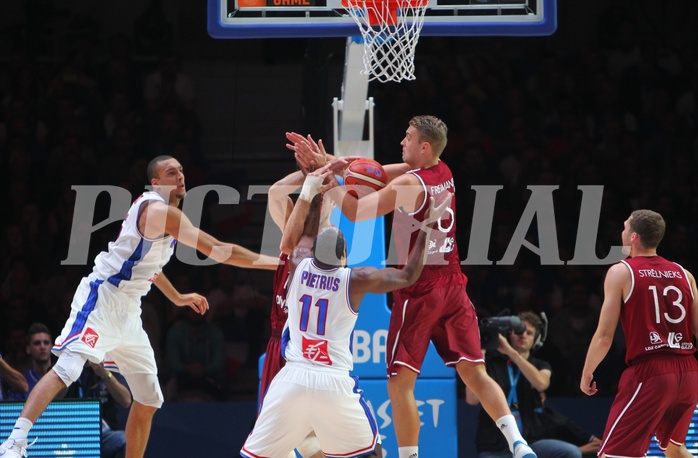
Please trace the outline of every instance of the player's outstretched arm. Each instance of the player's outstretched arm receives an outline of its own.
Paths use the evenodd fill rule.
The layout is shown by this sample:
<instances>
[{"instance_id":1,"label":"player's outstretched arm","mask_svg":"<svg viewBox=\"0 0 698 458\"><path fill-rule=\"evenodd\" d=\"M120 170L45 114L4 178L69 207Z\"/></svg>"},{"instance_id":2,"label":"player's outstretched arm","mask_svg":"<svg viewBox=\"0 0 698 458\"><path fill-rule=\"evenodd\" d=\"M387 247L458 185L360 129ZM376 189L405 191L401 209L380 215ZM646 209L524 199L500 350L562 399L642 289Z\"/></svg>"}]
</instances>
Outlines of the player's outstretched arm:
<instances>
[{"instance_id":1,"label":"player's outstretched arm","mask_svg":"<svg viewBox=\"0 0 698 458\"><path fill-rule=\"evenodd\" d=\"M411 174L404 174L387 184L384 188L366 195L358 199L350 194L344 186L337 186L327 191L327 195L339 206L343 214L352 222L363 221L386 215L399 207L410 212L418 208L424 198L424 189L421 185L418 178ZM332 170L334 174L343 166L348 165L345 158L334 160L318 171Z\"/></svg>"},{"instance_id":2,"label":"player's outstretched arm","mask_svg":"<svg viewBox=\"0 0 698 458\"><path fill-rule=\"evenodd\" d=\"M314 165L321 168L326 163L334 160L335 156L326 152L324 145L321 139L315 142L309 134L305 137L294 132L286 133L287 138L291 143L286 145L288 149L294 151L294 155L299 165L307 169ZM382 165L387 175L388 182L389 182L411 169L405 162ZM349 161L361 158L363 156L351 156L342 158Z\"/></svg>"},{"instance_id":3,"label":"player's outstretched arm","mask_svg":"<svg viewBox=\"0 0 698 458\"><path fill-rule=\"evenodd\" d=\"M385 293L410 286L415 283L421 274L425 260L426 247L431 231L431 223L438 220L449 206L453 195L449 194L440 205L436 206L433 197L429 199L429 208L425 216L425 222L421 229L405 264L402 269L390 268L379 269L372 267L357 267L352 270L351 302L357 311L365 293Z\"/></svg>"},{"instance_id":4,"label":"player's outstretched arm","mask_svg":"<svg viewBox=\"0 0 698 458\"><path fill-rule=\"evenodd\" d=\"M335 184L331 183L326 185L324 183L331 174L329 171L322 172L318 170L307 175L303 183L303 188L287 222L280 245L280 251L284 253L291 254L298 244L302 235L304 234L304 223L308 217L316 218L320 218L319 209L317 215L314 214L310 215L311 209L311 203L315 196L322 193Z\"/></svg>"},{"instance_id":5,"label":"player's outstretched arm","mask_svg":"<svg viewBox=\"0 0 698 458\"><path fill-rule=\"evenodd\" d=\"M305 214L302 233L296 246L293 250L289 258L291 264L289 270L291 277L293 276L297 265L304 259L312 255L312 247L315 239L318 234L323 195L317 194L311 198L310 204L306 199L299 199L298 204L294 209L294 213ZM296 215L291 215L292 220Z\"/></svg>"},{"instance_id":6,"label":"player's outstretched arm","mask_svg":"<svg viewBox=\"0 0 698 458\"><path fill-rule=\"evenodd\" d=\"M290 195L298 190L303 183L305 177L303 171L297 170L274 183L270 188L268 194L268 207L270 215L272 219L282 232L285 230L286 224L291 213L294 205Z\"/></svg>"},{"instance_id":7,"label":"player's outstretched arm","mask_svg":"<svg viewBox=\"0 0 698 458\"><path fill-rule=\"evenodd\" d=\"M206 232L195 227L188 218L179 208L159 202L154 202L149 204L141 214L139 221L139 228L145 236L153 238L158 237L165 233L171 235L181 243L196 249L219 263L223 263L239 267L275 270L278 263L276 258L254 252L236 244L222 242Z\"/></svg>"}]
</instances>

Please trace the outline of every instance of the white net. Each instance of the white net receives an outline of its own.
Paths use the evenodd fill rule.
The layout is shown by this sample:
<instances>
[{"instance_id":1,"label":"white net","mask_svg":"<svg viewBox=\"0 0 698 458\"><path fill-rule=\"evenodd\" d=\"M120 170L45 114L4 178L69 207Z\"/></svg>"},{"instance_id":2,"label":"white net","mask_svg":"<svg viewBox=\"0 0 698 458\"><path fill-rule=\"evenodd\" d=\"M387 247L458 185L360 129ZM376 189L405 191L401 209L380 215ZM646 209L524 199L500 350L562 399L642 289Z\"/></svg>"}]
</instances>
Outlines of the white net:
<instances>
[{"instance_id":1,"label":"white net","mask_svg":"<svg viewBox=\"0 0 698 458\"><path fill-rule=\"evenodd\" d=\"M414 62L415 50L424 21L425 11L429 0L346 0L346 8L360 28L364 43L363 68L362 74L368 76L369 81L376 80L380 82L415 80L415 67Z\"/></svg>"}]
</instances>

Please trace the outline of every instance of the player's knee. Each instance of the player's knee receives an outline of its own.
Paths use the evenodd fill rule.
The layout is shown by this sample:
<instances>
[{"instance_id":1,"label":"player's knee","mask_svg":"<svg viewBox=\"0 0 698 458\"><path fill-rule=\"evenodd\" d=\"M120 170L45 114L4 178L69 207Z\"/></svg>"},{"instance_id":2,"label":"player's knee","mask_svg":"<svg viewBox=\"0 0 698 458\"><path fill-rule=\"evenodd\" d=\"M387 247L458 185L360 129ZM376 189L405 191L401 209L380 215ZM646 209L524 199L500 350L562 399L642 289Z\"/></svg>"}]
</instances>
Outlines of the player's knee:
<instances>
[{"instance_id":1,"label":"player's knee","mask_svg":"<svg viewBox=\"0 0 698 458\"><path fill-rule=\"evenodd\" d=\"M63 350L60 355L56 363L52 368L52 369L63 382L67 386L69 386L79 378L84 368L84 366L87 360L86 356L66 350Z\"/></svg>"},{"instance_id":2,"label":"player's knee","mask_svg":"<svg viewBox=\"0 0 698 458\"><path fill-rule=\"evenodd\" d=\"M132 394L133 400L143 405L158 408L162 406L164 399L157 376L154 374L128 374L127 379Z\"/></svg>"}]
</instances>

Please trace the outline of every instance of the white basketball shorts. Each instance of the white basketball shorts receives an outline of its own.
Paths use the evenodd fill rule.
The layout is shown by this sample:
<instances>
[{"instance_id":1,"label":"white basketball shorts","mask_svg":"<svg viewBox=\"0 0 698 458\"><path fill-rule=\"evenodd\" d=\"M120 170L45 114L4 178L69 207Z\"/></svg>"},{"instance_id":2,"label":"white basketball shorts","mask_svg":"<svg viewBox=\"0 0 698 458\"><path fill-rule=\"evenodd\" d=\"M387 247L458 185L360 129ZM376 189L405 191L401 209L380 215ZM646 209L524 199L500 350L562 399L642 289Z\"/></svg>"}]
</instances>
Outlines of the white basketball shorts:
<instances>
[{"instance_id":1,"label":"white basketball shorts","mask_svg":"<svg viewBox=\"0 0 698 458\"><path fill-rule=\"evenodd\" d=\"M274 378L264 398L261 410L253 430L240 452L244 457L284 457L304 440L310 432L314 431L325 455L329 457L355 456L370 453L380 441L376 422L363 397L363 393L358 387L358 379L343 371L329 370L315 366L288 362Z\"/></svg>"},{"instance_id":2,"label":"white basketball shorts","mask_svg":"<svg viewBox=\"0 0 698 458\"><path fill-rule=\"evenodd\" d=\"M153 350L147 335L143 329L141 320L140 299L130 297L111 285L91 275L82 279L73 297L70 316L51 351L58 357L63 349L69 348L71 352L84 355L91 361L95 363L105 362L105 367L117 370L125 375L133 373L158 374Z\"/></svg>"}]
</instances>

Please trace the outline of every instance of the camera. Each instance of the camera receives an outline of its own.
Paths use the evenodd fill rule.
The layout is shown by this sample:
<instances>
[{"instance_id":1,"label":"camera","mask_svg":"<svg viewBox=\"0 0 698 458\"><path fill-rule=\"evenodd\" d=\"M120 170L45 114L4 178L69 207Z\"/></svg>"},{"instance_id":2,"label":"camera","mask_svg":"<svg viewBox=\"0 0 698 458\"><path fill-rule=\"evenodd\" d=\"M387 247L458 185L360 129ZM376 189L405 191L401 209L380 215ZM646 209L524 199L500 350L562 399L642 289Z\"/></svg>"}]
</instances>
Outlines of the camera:
<instances>
[{"instance_id":1,"label":"camera","mask_svg":"<svg viewBox=\"0 0 698 458\"><path fill-rule=\"evenodd\" d=\"M518 316L498 316L481 319L479 325L481 340L481 348L484 350L495 350L499 344L498 334L506 335L512 330L515 334L523 334L526 330L526 326Z\"/></svg>"}]
</instances>

